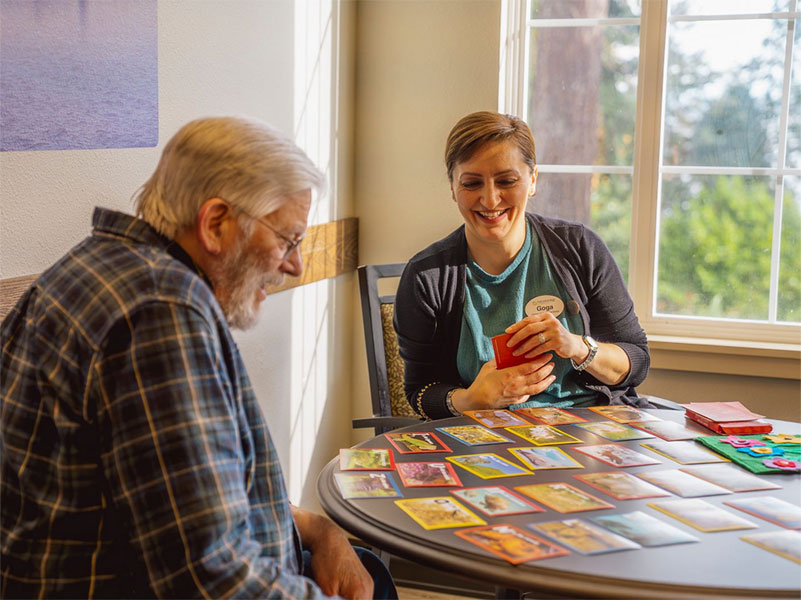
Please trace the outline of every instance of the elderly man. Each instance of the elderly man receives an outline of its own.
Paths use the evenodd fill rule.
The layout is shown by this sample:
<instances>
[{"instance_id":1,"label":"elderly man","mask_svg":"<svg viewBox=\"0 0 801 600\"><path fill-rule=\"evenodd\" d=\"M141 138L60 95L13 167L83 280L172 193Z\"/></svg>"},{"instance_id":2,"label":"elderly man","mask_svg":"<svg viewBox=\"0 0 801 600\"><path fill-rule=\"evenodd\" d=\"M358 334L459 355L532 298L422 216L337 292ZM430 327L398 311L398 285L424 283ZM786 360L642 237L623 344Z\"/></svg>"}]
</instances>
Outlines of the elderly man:
<instances>
[{"instance_id":1,"label":"elderly man","mask_svg":"<svg viewBox=\"0 0 801 600\"><path fill-rule=\"evenodd\" d=\"M327 594L356 599L374 596L393 596L394 584L378 558L366 551L354 552L342 531L325 518L289 505L276 453L230 329L253 326L267 286L303 270L298 245L306 229L312 188L320 187L323 177L301 150L266 124L243 118L206 118L187 123L167 144L155 172L136 197L137 218L105 209L95 209L92 234L41 275L6 318L1 327L2 455L2 596L6 598L180 597L257 597L312 598Z\"/></svg>"}]
</instances>

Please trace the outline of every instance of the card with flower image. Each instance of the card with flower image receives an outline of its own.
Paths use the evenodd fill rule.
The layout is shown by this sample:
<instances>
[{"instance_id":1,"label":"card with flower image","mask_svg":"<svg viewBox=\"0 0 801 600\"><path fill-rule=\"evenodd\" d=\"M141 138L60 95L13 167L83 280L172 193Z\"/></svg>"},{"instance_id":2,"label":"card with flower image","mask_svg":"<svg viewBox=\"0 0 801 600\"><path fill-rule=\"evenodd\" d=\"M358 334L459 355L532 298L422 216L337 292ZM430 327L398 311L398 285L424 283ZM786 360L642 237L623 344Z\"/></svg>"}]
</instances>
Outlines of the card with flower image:
<instances>
[{"instance_id":1,"label":"card with flower image","mask_svg":"<svg viewBox=\"0 0 801 600\"><path fill-rule=\"evenodd\" d=\"M529 524L530 528L547 536L556 542L582 554L592 555L624 550L641 548L639 544L598 526L581 519L566 519L561 520Z\"/></svg>"},{"instance_id":2,"label":"card with flower image","mask_svg":"<svg viewBox=\"0 0 801 600\"><path fill-rule=\"evenodd\" d=\"M361 498L374 498L403 497L391 474L384 472L339 472L334 474L335 481L344 499Z\"/></svg>"},{"instance_id":3,"label":"card with flower image","mask_svg":"<svg viewBox=\"0 0 801 600\"><path fill-rule=\"evenodd\" d=\"M625 423L649 421L655 421L662 420L657 417L633 407L624 405L614 405L612 406L603 406L589 407L589 410L593 411L603 416L608 419L621 423Z\"/></svg>"},{"instance_id":4,"label":"card with flower image","mask_svg":"<svg viewBox=\"0 0 801 600\"><path fill-rule=\"evenodd\" d=\"M508 449L523 465L533 470L546 469L561 469L574 468L583 469L584 467L560 448L546 446L544 447L520 447Z\"/></svg>"},{"instance_id":5,"label":"card with flower image","mask_svg":"<svg viewBox=\"0 0 801 600\"><path fill-rule=\"evenodd\" d=\"M550 483L535 484L515 487L515 490L561 513L568 513L613 508L615 506L566 483L552 482Z\"/></svg>"},{"instance_id":6,"label":"card with flower image","mask_svg":"<svg viewBox=\"0 0 801 600\"><path fill-rule=\"evenodd\" d=\"M574 476L588 485L597 489L617 500L627 500L654 497L669 496L669 493L626 472L616 471L611 472L580 474Z\"/></svg>"},{"instance_id":7,"label":"card with flower image","mask_svg":"<svg viewBox=\"0 0 801 600\"><path fill-rule=\"evenodd\" d=\"M582 443L580 440L552 426L544 425L530 425L506 427L506 430L537 446L541 446L567 444Z\"/></svg>"},{"instance_id":8,"label":"card with flower image","mask_svg":"<svg viewBox=\"0 0 801 600\"><path fill-rule=\"evenodd\" d=\"M348 448L346 449L340 449L340 468L342 471L355 470L394 470L394 460L391 450L387 449L355 448Z\"/></svg>"},{"instance_id":9,"label":"card with flower image","mask_svg":"<svg viewBox=\"0 0 801 600\"><path fill-rule=\"evenodd\" d=\"M597 421L599 422L577 423L575 426L588 431L596 435L609 440L620 441L649 438L655 437L648 433L625 424L612 421Z\"/></svg>"},{"instance_id":10,"label":"card with flower image","mask_svg":"<svg viewBox=\"0 0 801 600\"><path fill-rule=\"evenodd\" d=\"M575 451L585 454L611 466L621 468L635 466L655 464L659 464L660 460L655 460L641 453L635 451L625 446L616 444L603 444L599 445L593 445L574 448Z\"/></svg>"},{"instance_id":11,"label":"card with flower image","mask_svg":"<svg viewBox=\"0 0 801 600\"><path fill-rule=\"evenodd\" d=\"M589 518L592 522L643 546L650 547L692 542L699 542L699 539L641 511L636 511L628 513L596 516Z\"/></svg>"},{"instance_id":12,"label":"card with flower image","mask_svg":"<svg viewBox=\"0 0 801 600\"><path fill-rule=\"evenodd\" d=\"M480 425L463 425L461 426L438 427L437 430L457 440L463 444L471 446L490 444L512 443L512 440L498 433Z\"/></svg>"},{"instance_id":13,"label":"card with flower image","mask_svg":"<svg viewBox=\"0 0 801 600\"><path fill-rule=\"evenodd\" d=\"M450 490L450 492L488 516L502 516L545 511L544 509L529 502L502 486L490 486L486 487L478 487Z\"/></svg>"},{"instance_id":14,"label":"card with flower image","mask_svg":"<svg viewBox=\"0 0 801 600\"><path fill-rule=\"evenodd\" d=\"M453 498L445 496L443 497L429 497L398 500L393 502L422 527L427 530L480 525L486 525L485 521L466 508Z\"/></svg>"},{"instance_id":15,"label":"card with flower image","mask_svg":"<svg viewBox=\"0 0 801 600\"><path fill-rule=\"evenodd\" d=\"M731 461L702 447L691 441L676 441L670 442L662 440L656 440L644 443L640 446L667 457L681 464L723 463Z\"/></svg>"},{"instance_id":16,"label":"card with flower image","mask_svg":"<svg viewBox=\"0 0 801 600\"><path fill-rule=\"evenodd\" d=\"M456 464L469 472L483 479L487 479L514 476L527 475L532 475L533 473L502 458L496 454L488 453L484 454L476 454L445 457L451 462Z\"/></svg>"},{"instance_id":17,"label":"card with flower image","mask_svg":"<svg viewBox=\"0 0 801 600\"><path fill-rule=\"evenodd\" d=\"M402 463L398 462L396 466L396 470L404 486L409 487L461 486L462 484L460 480L449 463L441 462L408 462Z\"/></svg>"},{"instance_id":18,"label":"card with flower image","mask_svg":"<svg viewBox=\"0 0 801 600\"><path fill-rule=\"evenodd\" d=\"M648 504L649 506L690 526L702 532L715 532L757 528L755 524L719 507L697 498L662 501Z\"/></svg>"},{"instance_id":19,"label":"card with flower image","mask_svg":"<svg viewBox=\"0 0 801 600\"><path fill-rule=\"evenodd\" d=\"M482 425L489 428L493 428L506 427L520 425L528 425L529 422L517 416L509 410L503 409L483 409L477 410L464 411L464 414L477 421Z\"/></svg>"},{"instance_id":20,"label":"card with flower image","mask_svg":"<svg viewBox=\"0 0 801 600\"><path fill-rule=\"evenodd\" d=\"M780 530L746 535L739 538L758 547L799 564L801 564L801 532L786 530Z\"/></svg>"},{"instance_id":21,"label":"card with flower image","mask_svg":"<svg viewBox=\"0 0 801 600\"><path fill-rule=\"evenodd\" d=\"M723 502L727 505L767 521L788 529L801 530L801 506L786 501L772 496L749 496L736 498Z\"/></svg>"},{"instance_id":22,"label":"card with flower image","mask_svg":"<svg viewBox=\"0 0 801 600\"><path fill-rule=\"evenodd\" d=\"M436 453L453 452L434 432L389 432L384 435L400 454L419 453Z\"/></svg>"},{"instance_id":23,"label":"card with flower image","mask_svg":"<svg viewBox=\"0 0 801 600\"><path fill-rule=\"evenodd\" d=\"M774 489L780 489L782 486L751 474L738 467L731 464L704 464L680 468L679 470L734 492L739 492Z\"/></svg>"},{"instance_id":24,"label":"card with flower image","mask_svg":"<svg viewBox=\"0 0 801 600\"><path fill-rule=\"evenodd\" d=\"M517 564L552 557L567 555L568 551L537 536L528 533L512 525L504 524L496 524L459 530L453 533L469 542L476 545L513 564Z\"/></svg>"},{"instance_id":25,"label":"card with flower image","mask_svg":"<svg viewBox=\"0 0 801 600\"><path fill-rule=\"evenodd\" d=\"M523 414L545 424L550 425L570 424L581 422L585 422L588 420L563 409L555 407L528 407L515 409L514 412Z\"/></svg>"}]
</instances>

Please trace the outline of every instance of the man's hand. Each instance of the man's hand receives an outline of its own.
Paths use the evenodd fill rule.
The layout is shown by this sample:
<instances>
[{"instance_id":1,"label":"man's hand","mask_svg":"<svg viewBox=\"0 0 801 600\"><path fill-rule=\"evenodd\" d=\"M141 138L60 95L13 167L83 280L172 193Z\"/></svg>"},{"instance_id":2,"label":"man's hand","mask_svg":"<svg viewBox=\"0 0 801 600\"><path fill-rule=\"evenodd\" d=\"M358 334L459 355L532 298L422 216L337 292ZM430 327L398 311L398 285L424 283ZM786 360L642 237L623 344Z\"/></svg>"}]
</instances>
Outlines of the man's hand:
<instances>
[{"instance_id":1,"label":"man's hand","mask_svg":"<svg viewBox=\"0 0 801 600\"><path fill-rule=\"evenodd\" d=\"M373 580L357 556L343 531L330 520L322 516L293 506L293 513L303 544L312 552L312 564L313 578L325 595L337 595L349 600L369 599L373 597Z\"/></svg>"}]
</instances>

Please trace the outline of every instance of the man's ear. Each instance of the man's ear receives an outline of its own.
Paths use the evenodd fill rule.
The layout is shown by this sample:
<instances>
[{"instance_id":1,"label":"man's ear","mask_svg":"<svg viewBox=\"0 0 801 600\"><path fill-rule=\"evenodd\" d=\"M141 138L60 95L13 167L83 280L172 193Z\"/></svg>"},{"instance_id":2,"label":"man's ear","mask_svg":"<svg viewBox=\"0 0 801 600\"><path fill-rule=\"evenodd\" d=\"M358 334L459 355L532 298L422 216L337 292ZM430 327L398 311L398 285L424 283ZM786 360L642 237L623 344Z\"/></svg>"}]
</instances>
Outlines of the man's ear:
<instances>
[{"instance_id":1,"label":"man's ear","mask_svg":"<svg viewBox=\"0 0 801 600\"><path fill-rule=\"evenodd\" d=\"M205 251L213 255L219 255L225 245L226 236L230 234L229 229L234 220L234 210L224 199L214 197L203 203L198 212L196 222L196 232L198 241Z\"/></svg>"}]
</instances>

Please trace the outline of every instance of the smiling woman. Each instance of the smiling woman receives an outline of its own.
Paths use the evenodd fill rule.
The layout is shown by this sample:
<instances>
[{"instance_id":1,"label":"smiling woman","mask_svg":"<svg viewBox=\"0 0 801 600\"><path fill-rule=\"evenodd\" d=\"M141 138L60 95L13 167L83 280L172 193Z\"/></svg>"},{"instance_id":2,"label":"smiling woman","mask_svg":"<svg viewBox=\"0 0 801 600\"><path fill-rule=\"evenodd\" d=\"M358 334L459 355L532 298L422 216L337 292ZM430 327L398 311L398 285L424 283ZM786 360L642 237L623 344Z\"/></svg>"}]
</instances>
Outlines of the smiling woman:
<instances>
[{"instance_id":1,"label":"smiling woman","mask_svg":"<svg viewBox=\"0 0 801 600\"><path fill-rule=\"evenodd\" d=\"M515 116L479 111L463 118L454 126L448 138L445 158L452 196L464 220L464 226L411 258L401 278L395 302L395 323L401 356L405 362L405 393L414 410L427 418L444 418L467 410L543 406L569 407L627 403L642 404L634 389L647 375L649 360L647 342L615 261L599 237L583 225L526 213L527 201L536 194L537 172L534 138L527 124ZM503 342L516 359L514 366L499 368L494 359L493 338L506 334Z\"/></svg>"}]
</instances>

